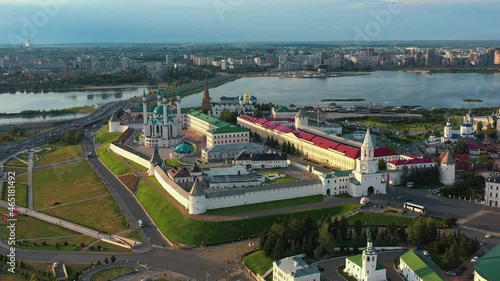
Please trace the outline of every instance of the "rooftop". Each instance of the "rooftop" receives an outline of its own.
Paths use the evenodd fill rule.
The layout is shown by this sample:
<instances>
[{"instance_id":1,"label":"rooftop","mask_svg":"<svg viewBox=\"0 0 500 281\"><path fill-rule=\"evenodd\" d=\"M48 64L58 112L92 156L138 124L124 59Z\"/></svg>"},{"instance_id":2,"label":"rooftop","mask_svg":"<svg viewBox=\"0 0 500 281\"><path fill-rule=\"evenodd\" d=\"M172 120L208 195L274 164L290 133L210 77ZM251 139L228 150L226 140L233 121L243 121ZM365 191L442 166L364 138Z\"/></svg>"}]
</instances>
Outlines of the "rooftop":
<instances>
[{"instance_id":1,"label":"rooftop","mask_svg":"<svg viewBox=\"0 0 500 281\"><path fill-rule=\"evenodd\" d=\"M288 275L292 275L296 278L299 277L303 277L311 275L320 274L319 270L315 266L310 266L301 259L303 258L295 257L291 258L289 257L275 262L276 266L283 272Z\"/></svg>"},{"instance_id":2,"label":"rooftop","mask_svg":"<svg viewBox=\"0 0 500 281\"><path fill-rule=\"evenodd\" d=\"M287 160L287 154L285 153L242 153L234 160L242 160L263 161L272 161L283 160Z\"/></svg>"},{"instance_id":3,"label":"rooftop","mask_svg":"<svg viewBox=\"0 0 500 281\"><path fill-rule=\"evenodd\" d=\"M244 143L228 144L215 145L211 147L206 148L205 151L212 153L215 153L225 151L240 151L246 149L256 150L260 149L264 150L265 149L262 145L255 143L250 143L252 142L248 143Z\"/></svg>"},{"instance_id":4,"label":"rooftop","mask_svg":"<svg viewBox=\"0 0 500 281\"><path fill-rule=\"evenodd\" d=\"M500 276L500 245L497 245L484 255L478 259L474 266L477 273L482 277L487 280L497 280L498 276Z\"/></svg>"},{"instance_id":5,"label":"rooftop","mask_svg":"<svg viewBox=\"0 0 500 281\"><path fill-rule=\"evenodd\" d=\"M187 114L193 116L210 124L219 128L230 126L235 126L226 122L208 115L201 112L200 111L192 110Z\"/></svg>"},{"instance_id":6,"label":"rooftop","mask_svg":"<svg viewBox=\"0 0 500 281\"><path fill-rule=\"evenodd\" d=\"M218 134L231 133L244 132L248 132L248 130L247 129L232 125L229 126L217 128L211 131L212 134Z\"/></svg>"},{"instance_id":7,"label":"rooftop","mask_svg":"<svg viewBox=\"0 0 500 281\"><path fill-rule=\"evenodd\" d=\"M408 267L420 277L422 281L444 281L444 279L438 275L428 263L425 259L423 259L412 250L410 250L404 254L400 257L407 265Z\"/></svg>"}]
</instances>

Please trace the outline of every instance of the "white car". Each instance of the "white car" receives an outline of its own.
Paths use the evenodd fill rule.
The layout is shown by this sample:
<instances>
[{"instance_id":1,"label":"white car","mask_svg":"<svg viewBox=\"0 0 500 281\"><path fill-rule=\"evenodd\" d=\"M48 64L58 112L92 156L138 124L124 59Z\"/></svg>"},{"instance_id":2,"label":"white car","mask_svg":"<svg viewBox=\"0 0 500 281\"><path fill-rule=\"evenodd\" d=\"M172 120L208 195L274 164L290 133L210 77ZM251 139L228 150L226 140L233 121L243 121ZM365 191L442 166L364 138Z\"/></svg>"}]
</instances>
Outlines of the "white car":
<instances>
[{"instance_id":1,"label":"white car","mask_svg":"<svg viewBox=\"0 0 500 281\"><path fill-rule=\"evenodd\" d=\"M138 223L141 228L142 226L143 228L144 224L142 220L138 220Z\"/></svg>"},{"instance_id":2,"label":"white car","mask_svg":"<svg viewBox=\"0 0 500 281\"><path fill-rule=\"evenodd\" d=\"M54 269L55 268L58 267L58 263L56 262L54 263L53 264Z\"/></svg>"},{"instance_id":3,"label":"white car","mask_svg":"<svg viewBox=\"0 0 500 281\"><path fill-rule=\"evenodd\" d=\"M486 238L490 238L491 237L491 233L490 235L489 233L485 235Z\"/></svg>"},{"instance_id":4,"label":"white car","mask_svg":"<svg viewBox=\"0 0 500 281\"><path fill-rule=\"evenodd\" d=\"M425 256L429 256L429 255L428 251L424 250L423 253Z\"/></svg>"},{"instance_id":5,"label":"white car","mask_svg":"<svg viewBox=\"0 0 500 281\"><path fill-rule=\"evenodd\" d=\"M471 260L472 263L475 263L478 259L477 255L476 257L475 255Z\"/></svg>"}]
</instances>

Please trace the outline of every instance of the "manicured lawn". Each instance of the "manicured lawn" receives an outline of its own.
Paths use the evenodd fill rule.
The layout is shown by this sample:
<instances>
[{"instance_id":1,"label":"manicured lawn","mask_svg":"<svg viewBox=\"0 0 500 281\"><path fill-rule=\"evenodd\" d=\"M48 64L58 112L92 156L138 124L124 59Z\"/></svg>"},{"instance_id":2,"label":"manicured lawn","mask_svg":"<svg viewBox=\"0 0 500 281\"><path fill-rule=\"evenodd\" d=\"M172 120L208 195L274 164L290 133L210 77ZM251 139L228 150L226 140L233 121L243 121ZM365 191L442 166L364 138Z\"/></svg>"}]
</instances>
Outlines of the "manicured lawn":
<instances>
[{"instance_id":1,"label":"manicured lawn","mask_svg":"<svg viewBox=\"0 0 500 281\"><path fill-rule=\"evenodd\" d=\"M20 160L15 158L11 158L10 160L5 163L5 166L9 166L24 167L28 168L28 164L23 162ZM27 159L26 162L28 162Z\"/></svg>"},{"instance_id":2,"label":"manicured lawn","mask_svg":"<svg viewBox=\"0 0 500 281\"><path fill-rule=\"evenodd\" d=\"M167 201L163 196L168 196L164 190L158 191L150 186L145 181L141 180L136 196L148 212L162 232L174 242L192 245L200 245L203 241L205 245L220 243L238 240L242 238L260 235L264 228L280 220L284 215L276 215L232 221L213 222L201 221L196 220L186 217ZM349 204L347 205L341 205L328 208L318 209L287 214L286 216L301 218L308 214L314 218L319 219L325 215L330 216L338 216L353 211L359 204Z\"/></svg>"},{"instance_id":3,"label":"manicured lawn","mask_svg":"<svg viewBox=\"0 0 500 281\"><path fill-rule=\"evenodd\" d=\"M340 198L352 198L352 196L347 193L343 193L341 194L335 195L335 197Z\"/></svg>"},{"instance_id":4,"label":"manicured lawn","mask_svg":"<svg viewBox=\"0 0 500 281\"><path fill-rule=\"evenodd\" d=\"M116 233L128 229L127 224L121 212L111 195L110 196L97 198L90 201L86 201L44 210L43 213L70 221L80 225L85 226L98 231L109 233Z\"/></svg>"},{"instance_id":5,"label":"manicured lawn","mask_svg":"<svg viewBox=\"0 0 500 281\"><path fill-rule=\"evenodd\" d=\"M55 201L65 204L94 197L105 195L109 193L96 175L92 171L86 162L82 162L61 166L46 170L36 171L33 174L34 188L34 205L35 209L42 209L52 207ZM91 202L87 202L89 205Z\"/></svg>"},{"instance_id":6,"label":"manicured lawn","mask_svg":"<svg viewBox=\"0 0 500 281\"><path fill-rule=\"evenodd\" d=\"M36 166L43 166L57 163L67 161L78 158L84 157L82 146L80 145L72 145L60 147L46 153L42 153L37 157L41 158L33 164Z\"/></svg>"},{"instance_id":7,"label":"manicured lawn","mask_svg":"<svg viewBox=\"0 0 500 281\"><path fill-rule=\"evenodd\" d=\"M370 226L372 225L385 226L389 225L390 223L394 223L398 226L409 225L413 223L414 219L409 217L403 216L398 216L387 214L367 212L361 212L346 219L349 225L354 225L354 223L357 219L361 220L362 224Z\"/></svg>"},{"instance_id":8,"label":"manicured lawn","mask_svg":"<svg viewBox=\"0 0 500 281\"><path fill-rule=\"evenodd\" d=\"M406 225L410 225L414 223L416 219L410 217L383 213L361 212L346 219L349 225L354 225L354 223L358 218L364 225L373 226L371 225L384 226L388 226L391 222L398 226ZM437 227L443 227L443 221L439 219L433 218Z\"/></svg>"},{"instance_id":9,"label":"manicured lawn","mask_svg":"<svg viewBox=\"0 0 500 281\"><path fill-rule=\"evenodd\" d=\"M113 279L113 278L124 274L136 272L136 269L135 269L131 267L116 267L118 268L113 268L107 269L100 271L91 277L90 281L107 281Z\"/></svg>"},{"instance_id":10,"label":"manicured lawn","mask_svg":"<svg viewBox=\"0 0 500 281\"><path fill-rule=\"evenodd\" d=\"M107 145L113 141L116 141L122 133L121 132L109 133L109 125L105 125L96 132L95 137L95 143L100 144Z\"/></svg>"},{"instance_id":11,"label":"manicured lawn","mask_svg":"<svg viewBox=\"0 0 500 281\"><path fill-rule=\"evenodd\" d=\"M189 166L185 164L178 161L178 159L166 159L165 162L166 165L172 167L180 167Z\"/></svg>"},{"instance_id":12,"label":"manicured lawn","mask_svg":"<svg viewBox=\"0 0 500 281\"><path fill-rule=\"evenodd\" d=\"M119 234L119 236L120 236L131 239L138 241L142 241L143 240L142 237L137 230L132 230L125 233Z\"/></svg>"},{"instance_id":13,"label":"manicured lawn","mask_svg":"<svg viewBox=\"0 0 500 281\"><path fill-rule=\"evenodd\" d=\"M27 207L27 199L28 201L27 194L27 185L16 183L15 188L16 193L15 194L16 201L16 205L23 207ZM5 183L3 186L2 200L7 201L8 195L7 187Z\"/></svg>"},{"instance_id":14,"label":"manicured lawn","mask_svg":"<svg viewBox=\"0 0 500 281\"><path fill-rule=\"evenodd\" d=\"M111 151L107 151L105 146L98 148L97 151L100 160L116 175L123 175L128 173L132 173L132 171L129 166L128 166L115 154Z\"/></svg>"},{"instance_id":15,"label":"manicured lawn","mask_svg":"<svg viewBox=\"0 0 500 281\"><path fill-rule=\"evenodd\" d=\"M131 161L126 160L124 161L128 161L135 169L136 170L139 172L145 172L149 170L149 168L147 168L135 162L130 160Z\"/></svg>"},{"instance_id":16,"label":"manicured lawn","mask_svg":"<svg viewBox=\"0 0 500 281\"><path fill-rule=\"evenodd\" d=\"M273 260L265 256L264 250L260 250L244 256L245 265L249 268L255 273L262 275L269 270L272 266Z\"/></svg>"},{"instance_id":17,"label":"manicured lawn","mask_svg":"<svg viewBox=\"0 0 500 281\"><path fill-rule=\"evenodd\" d=\"M255 204L245 205L219 209L211 210L208 211L204 214L209 215L228 216L230 215L241 214L274 209L289 207L294 206L303 205L320 202L324 199L322 195L313 196L276 201Z\"/></svg>"},{"instance_id":18,"label":"manicured lawn","mask_svg":"<svg viewBox=\"0 0 500 281\"><path fill-rule=\"evenodd\" d=\"M294 178L288 176L284 176L286 177L277 178L273 180L266 180L266 184L282 184L286 183L297 182L298 180Z\"/></svg>"}]
</instances>

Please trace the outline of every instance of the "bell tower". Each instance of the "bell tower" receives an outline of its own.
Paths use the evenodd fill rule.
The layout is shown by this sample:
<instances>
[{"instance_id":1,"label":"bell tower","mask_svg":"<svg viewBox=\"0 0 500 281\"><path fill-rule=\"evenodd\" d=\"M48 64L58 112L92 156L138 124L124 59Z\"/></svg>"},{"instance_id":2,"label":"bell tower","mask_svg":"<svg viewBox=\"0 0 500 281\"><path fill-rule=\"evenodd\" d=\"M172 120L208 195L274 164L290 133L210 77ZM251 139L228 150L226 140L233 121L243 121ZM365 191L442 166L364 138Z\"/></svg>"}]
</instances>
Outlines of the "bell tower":
<instances>
[{"instance_id":1,"label":"bell tower","mask_svg":"<svg viewBox=\"0 0 500 281\"><path fill-rule=\"evenodd\" d=\"M373 144L369 128L367 129L363 143L361 147L361 154L356 166L356 170L360 173L376 173L378 170L378 166L376 162L374 154L375 154L375 148Z\"/></svg>"}]
</instances>

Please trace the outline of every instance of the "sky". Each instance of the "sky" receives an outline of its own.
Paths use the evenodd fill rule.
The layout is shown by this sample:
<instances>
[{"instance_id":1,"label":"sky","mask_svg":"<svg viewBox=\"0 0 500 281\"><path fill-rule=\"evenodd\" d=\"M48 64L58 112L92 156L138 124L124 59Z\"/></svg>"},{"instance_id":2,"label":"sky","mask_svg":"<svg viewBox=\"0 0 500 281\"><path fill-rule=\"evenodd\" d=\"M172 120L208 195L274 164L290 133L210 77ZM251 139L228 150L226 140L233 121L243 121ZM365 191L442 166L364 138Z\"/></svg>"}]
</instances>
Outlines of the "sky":
<instances>
[{"instance_id":1,"label":"sky","mask_svg":"<svg viewBox=\"0 0 500 281\"><path fill-rule=\"evenodd\" d=\"M146 43L224 42L295 41L324 41L415 40L500 40L500 31L497 18L500 13L500 0L399 0L324 0L127 0L0 0L0 44L22 44L30 34L33 44L123 42Z\"/></svg>"}]
</instances>

